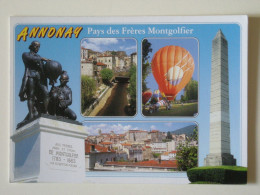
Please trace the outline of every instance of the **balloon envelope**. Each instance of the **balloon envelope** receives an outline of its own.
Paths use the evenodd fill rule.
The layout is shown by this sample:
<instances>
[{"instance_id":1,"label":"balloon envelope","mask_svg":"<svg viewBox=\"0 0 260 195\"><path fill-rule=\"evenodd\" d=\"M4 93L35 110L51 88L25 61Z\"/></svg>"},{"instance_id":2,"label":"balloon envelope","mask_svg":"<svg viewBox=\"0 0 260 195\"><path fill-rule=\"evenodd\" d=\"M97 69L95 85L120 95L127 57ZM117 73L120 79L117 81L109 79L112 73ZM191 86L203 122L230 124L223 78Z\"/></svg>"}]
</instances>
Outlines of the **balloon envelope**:
<instances>
[{"instance_id":1,"label":"balloon envelope","mask_svg":"<svg viewBox=\"0 0 260 195\"><path fill-rule=\"evenodd\" d=\"M151 97L152 96L152 92L150 90L146 90L148 91L143 92L142 97L142 103L145 104L146 104Z\"/></svg>"},{"instance_id":2,"label":"balloon envelope","mask_svg":"<svg viewBox=\"0 0 260 195\"><path fill-rule=\"evenodd\" d=\"M154 54L151 65L152 69L152 72L161 92L165 95L168 100L173 100L176 96L186 85L190 80L193 74L194 70L194 62L193 58L189 52L185 49L181 47L170 45L172 46L167 46L160 49Z\"/></svg>"}]
</instances>

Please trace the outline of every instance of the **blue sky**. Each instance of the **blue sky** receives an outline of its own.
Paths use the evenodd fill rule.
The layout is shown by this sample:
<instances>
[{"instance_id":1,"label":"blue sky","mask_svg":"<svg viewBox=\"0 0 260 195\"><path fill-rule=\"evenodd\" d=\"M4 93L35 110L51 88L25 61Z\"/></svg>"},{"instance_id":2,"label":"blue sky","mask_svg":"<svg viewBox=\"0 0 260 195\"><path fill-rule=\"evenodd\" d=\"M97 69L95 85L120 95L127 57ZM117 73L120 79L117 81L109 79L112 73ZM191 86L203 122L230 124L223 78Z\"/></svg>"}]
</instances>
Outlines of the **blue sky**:
<instances>
[{"instance_id":1,"label":"blue sky","mask_svg":"<svg viewBox=\"0 0 260 195\"><path fill-rule=\"evenodd\" d=\"M82 39L81 44L82 47L93 50L94 51L100 52L109 51L125 51L128 56L129 56L133 53L136 52L137 46L136 40L135 39L123 38L117 39L119 38L85 38L87 39Z\"/></svg>"},{"instance_id":2,"label":"blue sky","mask_svg":"<svg viewBox=\"0 0 260 195\"><path fill-rule=\"evenodd\" d=\"M184 122L186 123L180 122L173 122L169 121L159 122L146 122L142 121L136 122L114 122L110 121L112 122L88 122L86 126L87 126L87 131L91 132L92 135L98 135L98 130L101 129L103 134L104 133L109 133L113 130L116 134L120 134L124 133L129 130L148 130L146 131L155 130L159 130L163 132L173 131L184 127L192 125L196 125L196 123L192 122Z\"/></svg>"},{"instance_id":3,"label":"blue sky","mask_svg":"<svg viewBox=\"0 0 260 195\"><path fill-rule=\"evenodd\" d=\"M15 52L14 67L15 73L14 78L14 119L15 127L18 122L22 121L28 112L27 106L26 102L20 102L18 95L24 72L24 65L21 57L23 52L29 51L28 47L33 40L37 40L41 43L41 47L38 53L43 57L55 60L61 63L64 70L68 72L70 79L68 84L71 88L73 93L73 104L69 107L75 111L78 117L78 121L83 122L87 127L94 122L106 123L103 121L116 121L115 124L122 122L122 126L126 126L133 122L139 122L148 124L147 128L155 123L153 121L159 121L163 123L174 122L191 123L196 122L199 127L199 165L202 166L204 159L209 152L209 122L211 63L212 41L219 29L221 29L228 42L229 73L230 91L229 90L230 98L231 152L237 160L239 166L241 162L241 145L240 108L241 95L240 92L240 70L241 66L240 61L240 25L234 24L166 24L147 25L141 24L139 25L83 25L83 29L78 38L73 37L71 38L27 38L26 42L22 41L14 41L14 48ZM193 34L188 36L181 34L168 36L158 34L154 35L148 34L123 35L121 34L109 35L107 34L99 35L98 38L115 38L120 41L119 39L131 38L137 40L138 66L137 68L138 72L137 89L138 102L137 115L133 117L89 117L85 118L80 115L80 54L81 40L88 38L96 38L97 35L87 33L87 27L91 27L95 29L107 29L111 27L119 31L124 27L136 29L145 29L147 33L147 27L164 28L172 29L181 26L194 29ZM197 79L199 82L199 115L196 117L146 117L142 116L141 111L142 107L141 102L141 43L144 38L163 38L196 38L198 41L198 61L199 65L197 69L198 73L194 72L194 76L198 75ZM26 26L30 28L34 27L34 25L19 25L15 29L15 37ZM71 27L64 25L51 25L57 28L60 27ZM127 46L125 43L120 46ZM135 127L134 123L130 124ZM154 47L157 45L154 43Z\"/></svg>"}]
</instances>

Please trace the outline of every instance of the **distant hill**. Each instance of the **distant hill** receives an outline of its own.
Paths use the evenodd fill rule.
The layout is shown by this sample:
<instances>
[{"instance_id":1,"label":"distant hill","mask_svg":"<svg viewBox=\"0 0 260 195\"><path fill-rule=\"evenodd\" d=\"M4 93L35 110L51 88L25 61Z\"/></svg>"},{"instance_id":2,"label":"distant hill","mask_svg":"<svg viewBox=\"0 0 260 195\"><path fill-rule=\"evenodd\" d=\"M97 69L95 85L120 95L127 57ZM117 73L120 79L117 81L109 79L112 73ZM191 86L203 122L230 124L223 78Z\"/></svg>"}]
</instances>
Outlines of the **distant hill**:
<instances>
[{"instance_id":1,"label":"distant hill","mask_svg":"<svg viewBox=\"0 0 260 195\"><path fill-rule=\"evenodd\" d=\"M189 125L191 126L184 127L174 131L171 131L171 134L175 135L186 134L187 136L191 136L193 133L194 128L198 125Z\"/></svg>"}]
</instances>

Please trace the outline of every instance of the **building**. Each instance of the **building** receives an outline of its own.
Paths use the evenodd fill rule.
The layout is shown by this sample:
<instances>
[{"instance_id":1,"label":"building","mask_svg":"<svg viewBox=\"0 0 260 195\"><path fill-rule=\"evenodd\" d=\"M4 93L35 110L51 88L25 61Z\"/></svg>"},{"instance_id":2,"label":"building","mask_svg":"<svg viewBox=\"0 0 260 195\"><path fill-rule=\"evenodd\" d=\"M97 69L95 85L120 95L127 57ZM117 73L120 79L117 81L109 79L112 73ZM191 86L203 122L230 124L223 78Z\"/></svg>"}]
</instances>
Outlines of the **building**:
<instances>
[{"instance_id":1,"label":"building","mask_svg":"<svg viewBox=\"0 0 260 195\"><path fill-rule=\"evenodd\" d=\"M113 56L101 55L102 56L97 56L97 64L104 64L108 67L105 68L108 68L112 70L112 69L115 65L115 58Z\"/></svg>"},{"instance_id":2,"label":"building","mask_svg":"<svg viewBox=\"0 0 260 195\"><path fill-rule=\"evenodd\" d=\"M166 161L171 160L175 160L176 158L177 151L173 151L169 152L164 152L161 156L161 160L168 160Z\"/></svg>"},{"instance_id":3,"label":"building","mask_svg":"<svg viewBox=\"0 0 260 195\"><path fill-rule=\"evenodd\" d=\"M143 160L149 160L153 159L152 150L153 149L149 146L144 146L143 149Z\"/></svg>"},{"instance_id":4,"label":"building","mask_svg":"<svg viewBox=\"0 0 260 195\"><path fill-rule=\"evenodd\" d=\"M167 148L167 152L173 151L177 150L177 141L173 140L169 142L166 142Z\"/></svg>"},{"instance_id":5,"label":"building","mask_svg":"<svg viewBox=\"0 0 260 195\"><path fill-rule=\"evenodd\" d=\"M142 161L143 159L143 152L142 148L129 148L128 151L129 149L128 153L128 157L129 161L138 162L138 161Z\"/></svg>"},{"instance_id":6,"label":"building","mask_svg":"<svg viewBox=\"0 0 260 195\"><path fill-rule=\"evenodd\" d=\"M167 152L167 144L164 142L154 142L156 143L152 143L149 145L152 149L152 152L155 153L162 153Z\"/></svg>"},{"instance_id":7,"label":"building","mask_svg":"<svg viewBox=\"0 0 260 195\"><path fill-rule=\"evenodd\" d=\"M87 59L88 59L88 52L89 50L85 48L81 47L81 62Z\"/></svg>"},{"instance_id":8,"label":"building","mask_svg":"<svg viewBox=\"0 0 260 195\"><path fill-rule=\"evenodd\" d=\"M94 75L94 68L93 61L90 59L85 59L81 61L81 75L85 75L91 77L95 76Z\"/></svg>"},{"instance_id":9,"label":"building","mask_svg":"<svg viewBox=\"0 0 260 195\"><path fill-rule=\"evenodd\" d=\"M148 131L140 130L130 130L128 131L127 131L126 135L126 139L132 142L145 142L143 141L147 140L148 136Z\"/></svg>"},{"instance_id":10,"label":"building","mask_svg":"<svg viewBox=\"0 0 260 195\"><path fill-rule=\"evenodd\" d=\"M149 133L149 140L150 138L152 142L162 142L163 138L163 132L161 132L158 130L151 130Z\"/></svg>"},{"instance_id":11,"label":"building","mask_svg":"<svg viewBox=\"0 0 260 195\"><path fill-rule=\"evenodd\" d=\"M137 53L135 52L131 54L131 65L132 65L136 66L137 64Z\"/></svg>"},{"instance_id":12,"label":"building","mask_svg":"<svg viewBox=\"0 0 260 195\"><path fill-rule=\"evenodd\" d=\"M212 42L212 50L211 73L211 87L210 110L210 152L204 160L204 165L207 166L235 165L236 165L236 160L230 153L230 129L229 106L229 87L228 64L228 43L224 35L220 29L216 35Z\"/></svg>"},{"instance_id":13,"label":"building","mask_svg":"<svg viewBox=\"0 0 260 195\"><path fill-rule=\"evenodd\" d=\"M90 143L87 141L85 141L85 162L86 170L93 170L95 166L96 163L103 164L109 161L110 162L111 162L116 160L116 152L113 150L109 148L105 147L95 144Z\"/></svg>"}]
</instances>

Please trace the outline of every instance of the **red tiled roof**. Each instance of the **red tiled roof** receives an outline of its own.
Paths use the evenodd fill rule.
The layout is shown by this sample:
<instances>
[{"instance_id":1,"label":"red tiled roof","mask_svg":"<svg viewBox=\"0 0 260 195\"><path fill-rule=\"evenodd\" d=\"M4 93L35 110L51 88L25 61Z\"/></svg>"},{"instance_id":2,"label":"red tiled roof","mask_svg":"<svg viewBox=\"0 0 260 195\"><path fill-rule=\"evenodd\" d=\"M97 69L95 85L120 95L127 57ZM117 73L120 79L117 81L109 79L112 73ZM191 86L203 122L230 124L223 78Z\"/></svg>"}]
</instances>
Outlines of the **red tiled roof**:
<instances>
[{"instance_id":1,"label":"red tiled roof","mask_svg":"<svg viewBox=\"0 0 260 195\"><path fill-rule=\"evenodd\" d=\"M136 163L130 162L107 162L104 164L109 165L117 165L130 166L147 167L154 167L171 168L177 168L177 162L176 160L170 161L171 160L167 161L161 161L161 163L158 162L160 161L153 160L149 160L151 161L147 161L135 162Z\"/></svg>"},{"instance_id":2,"label":"red tiled roof","mask_svg":"<svg viewBox=\"0 0 260 195\"><path fill-rule=\"evenodd\" d=\"M178 152L176 151L172 151L168 153L172 153L176 154Z\"/></svg>"},{"instance_id":3,"label":"red tiled roof","mask_svg":"<svg viewBox=\"0 0 260 195\"><path fill-rule=\"evenodd\" d=\"M132 144L128 143L123 143L120 145L125 146L132 146Z\"/></svg>"},{"instance_id":4,"label":"red tiled roof","mask_svg":"<svg viewBox=\"0 0 260 195\"><path fill-rule=\"evenodd\" d=\"M85 142L85 154L89 154L91 151L92 146L94 145L95 146L95 150L99 152L115 152L113 149L109 150L108 148L100 146L101 145L92 144Z\"/></svg>"},{"instance_id":5,"label":"red tiled roof","mask_svg":"<svg viewBox=\"0 0 260 195\"><path fill-rule=\"evenodd\" d=\"M102 145L111 145L113 143L111 142L102 142L98 144Z\"/></svg>"},{"instance_id":6,"label":"red tiled roof","mask_svg":"<svg viewBox=\"0 0 260 195\"><path fill-rule=\"evenodd\" d=\"M97 64L95 65L100 66L107 66L107 65L101 62L97 62Z\"/></svg>"},{"instance_id":7,"label":"red tiled roof","mask_svg":"<svg viewBox=\"0 0 260 195\"><path fill-rule=\"evenodd\" d=\"M146 132L148 131L140 130L130 130L128 131L132 133L133 132Z\"/></svg>"},{"instance_id":8,"label":"red tiled roof","mask_svg":"<svg viewBox=\"0 0 260 195\"><path fill-rule=\"evenodd\" d=\"M152 130L151 133L155 133L159 132L159 130Z\"/></svg>"}]
</instances>

